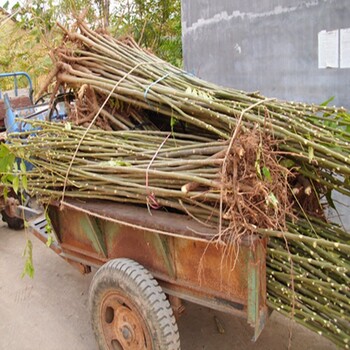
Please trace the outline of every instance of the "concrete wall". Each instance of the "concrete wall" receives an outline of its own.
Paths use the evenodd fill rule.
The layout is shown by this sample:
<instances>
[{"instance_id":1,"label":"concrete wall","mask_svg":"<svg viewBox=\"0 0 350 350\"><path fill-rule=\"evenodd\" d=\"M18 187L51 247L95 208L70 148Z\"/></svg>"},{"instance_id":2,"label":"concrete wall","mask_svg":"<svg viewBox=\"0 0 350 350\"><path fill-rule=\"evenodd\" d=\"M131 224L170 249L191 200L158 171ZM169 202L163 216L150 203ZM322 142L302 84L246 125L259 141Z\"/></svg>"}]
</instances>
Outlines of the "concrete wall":
<instances>
[{"instance_id":1,"label":"concrete wall","mask_svg":"<svg viewBox=\"0 0 350 350\"><path fill-rule=\"evenodd\" d=\"M334 104L350 107L350 30L343 30L350 27L350 0L198 0L182 0L182 19L184 62L186 70L202 78L222 85L250 91L260 90L266 96L290 100L320 103L335 95ZM345 227L350 231L350 212L348 206L338 205L338 209ZM336 194L335 199L350 205L349 199ZM331 212L331 217L337 213Z\"/></svg>"},{"instance_id":2,"label":"concrete wall","mask_svg":"<svg viewBox=\"0 0 350 350\"><path fill-rule=\"evenodd\" d=\"M198 0L182 0L183 43L185 68L196 75L220 84L246 90L259 90L267 96L299 101L322 102L332 96L336 96L334 104L350 106L350 69L342 68L319 69L318 35L322 30L332 31L350 27L350 0Z\"/></svg>"}]
</instances>

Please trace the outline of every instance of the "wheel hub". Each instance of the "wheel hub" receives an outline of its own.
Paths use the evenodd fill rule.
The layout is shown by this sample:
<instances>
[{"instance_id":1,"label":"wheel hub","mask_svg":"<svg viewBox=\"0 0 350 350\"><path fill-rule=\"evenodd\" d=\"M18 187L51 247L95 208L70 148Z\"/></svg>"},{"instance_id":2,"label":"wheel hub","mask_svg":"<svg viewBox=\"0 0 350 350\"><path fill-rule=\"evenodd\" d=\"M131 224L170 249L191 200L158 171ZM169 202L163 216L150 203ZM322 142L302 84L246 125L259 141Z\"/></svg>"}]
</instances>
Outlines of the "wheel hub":
<instances>
[{"instance_id":1,"label":"wheel hub","mask_svg":"<svg viewBox=\"0 0 350 350\"><path fill-rule=\"evenodd\" d=\"M148 350L152 349L150 333L145 320L134 303L127 297L116 291L111 291L105 296L101 305L101 310L100 319L104 336L108 350Z\"/></svg>"},{"instance_id":2,"label":"wheel hub","mask_svg":"<svg viewBox=\"0 0 350 350\"><path fill-rule=\"evenodd\" d=\"M126 341L130 341L130 340L132 336L130 329L126 326L124 326L121 330L121 332L123 336Z\"/></svg>"}]
</instances>

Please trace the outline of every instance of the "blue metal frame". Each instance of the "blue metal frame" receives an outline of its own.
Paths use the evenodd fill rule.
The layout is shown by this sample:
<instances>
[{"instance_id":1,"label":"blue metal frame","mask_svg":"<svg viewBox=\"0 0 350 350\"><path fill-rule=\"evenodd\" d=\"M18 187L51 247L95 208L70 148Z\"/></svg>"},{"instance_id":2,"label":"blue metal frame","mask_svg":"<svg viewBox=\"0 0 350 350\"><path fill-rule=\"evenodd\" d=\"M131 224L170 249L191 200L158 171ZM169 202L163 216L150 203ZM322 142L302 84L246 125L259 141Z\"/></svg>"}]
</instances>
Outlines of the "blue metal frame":
<instances>
[{"instance_id":1,"label":"blue metal frame","mask_svg":"<svg viewBox=\"0 0 350 350\"><path fill-rule=\"evenodd\" d=\"M49 112L49 104L37 105L31 105L21 108L13 109L11 106L11 102L7 94L4 95L4 100L6 112L6 116L4 120L5 126L8 133L19 132L33 130L32 126L28 124L23 121L16 120L16 118L31 119L35 118L35 120L45 120ZM58 117L55 115L56 119Z\"/></svg>"},{"instance_id":2,"label":"blue metal frame","mask_svg":"<svg viewBox=\"0 0 350 350\"><path fill-rule=\"evenodd\" d=\"M18 97L18 77L25 77L28 82L30 105L23 107L14 109L11 105L11 100L7 93L3 93L0 89L0 99L3 99L5 107L6 113L4 120L5 127L8 133L34 130L32 126L24 121L19 121L15 118L29 119L44 120L50 115L51 115L52 120L60 120L65 119L66 115L65 108L58 108L51 114L49 103L34 104L33 99L33 85L30 76L25 72L12 72L10 73L0 73L0 79L5 78L13 77L14 81L14 90L15 97Z\"/></svg>"},{"instance_id":3,"label":"blue metal frame","mask_svg":"<svg viewBox=\"0 0 350 350\"><path fill-rule=\"evenodd\" d=\"M18 96L18 77L23 76L27 79L29 88L29 97L31 101L32 105L33 103L33 86L32 81L28 73L24 72L12 72L10 73L0 73L0 79L2 78L13 77L14 79L14 88L15 96ZM0 99L2 99L2 92L0 89Z\"/></svg>"}]
</instances>

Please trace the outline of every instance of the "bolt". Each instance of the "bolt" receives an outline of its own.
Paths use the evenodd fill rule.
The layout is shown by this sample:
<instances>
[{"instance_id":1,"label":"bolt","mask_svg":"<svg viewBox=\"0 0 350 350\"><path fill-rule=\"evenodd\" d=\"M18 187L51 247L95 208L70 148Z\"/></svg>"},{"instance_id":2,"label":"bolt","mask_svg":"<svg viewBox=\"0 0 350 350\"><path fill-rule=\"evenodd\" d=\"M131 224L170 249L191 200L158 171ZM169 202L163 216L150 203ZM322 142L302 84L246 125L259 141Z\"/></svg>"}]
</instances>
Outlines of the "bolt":
<instances>
[{"instance_id":1,"label":"bolt","mask_svg":"<svg viewBox=\"0 0 350 350\"><path fill-rule=\"evenodd\" d=\"M131 338L131 334L130 330L126 327L124 326L121 330L121 332L125 340L129 340Z\"/></svg>"}]
</instances>

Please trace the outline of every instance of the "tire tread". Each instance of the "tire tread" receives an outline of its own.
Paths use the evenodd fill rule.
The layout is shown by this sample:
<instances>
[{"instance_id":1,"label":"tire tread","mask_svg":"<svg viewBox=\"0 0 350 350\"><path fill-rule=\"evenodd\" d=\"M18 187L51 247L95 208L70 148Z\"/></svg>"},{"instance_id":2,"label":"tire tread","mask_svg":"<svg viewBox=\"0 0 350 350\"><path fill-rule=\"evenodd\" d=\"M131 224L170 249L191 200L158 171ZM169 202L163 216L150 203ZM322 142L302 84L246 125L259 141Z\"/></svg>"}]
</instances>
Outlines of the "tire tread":
<instances>
[{"instance_id":1,"label":"tire tread","mask_svg":"<svg viewBox=\"0 0 350 350\"><path fill-rule=\"evenodd\" d=\"M164 293L158 283L150 273L140 264L130 259L124 258L118 259L110 260L99 269L92 280L89 293L90 295L89 301L93 327L97 338L95 322L93 312L95 304L95 297L99 292L103 283L107 280L112 283L122 281L137 289L137 292L145 305L149 310L153 323L158 329L158 343L155 350L180 350L180 339L177 324L170 304Z\"/></svg>"}]
</instances>

